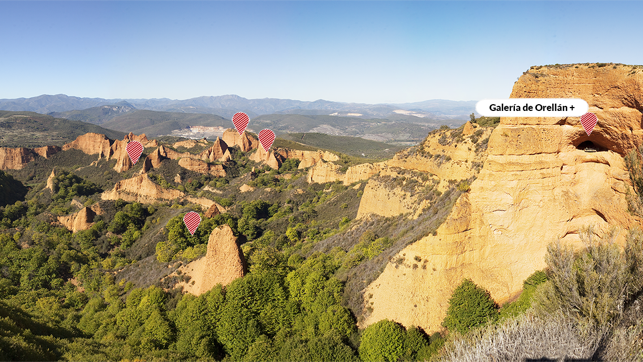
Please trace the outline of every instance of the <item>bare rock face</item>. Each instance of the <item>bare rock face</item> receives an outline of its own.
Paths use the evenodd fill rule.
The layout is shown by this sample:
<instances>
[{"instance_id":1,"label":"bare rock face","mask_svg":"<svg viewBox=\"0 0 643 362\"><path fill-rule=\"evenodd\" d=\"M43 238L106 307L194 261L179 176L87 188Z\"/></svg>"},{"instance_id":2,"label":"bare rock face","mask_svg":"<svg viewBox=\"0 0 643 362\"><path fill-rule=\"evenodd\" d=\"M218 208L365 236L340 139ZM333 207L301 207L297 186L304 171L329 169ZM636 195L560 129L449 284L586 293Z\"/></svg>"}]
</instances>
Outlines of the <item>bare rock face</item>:
<instances>
[{"instance_id":1,"label":"bare rock face","mask_svg":"<svg viewBox=\"0 0 643 362\"><path fill-rule=\"evenodd\" d=\"M197 296L207 292L218 284L225 286L229 284L233 281L244 276L246 269L246 264L242 252L237 243L237 237L234 236L231 229L228 225L222 225L213 230L208 241L206 256L192 262L179 268L181 275L185 275L190 277L190 283L183 282L179 283L174 287L182 287L183 291Z\"/></svg>"},{"instance_id":2,"label":"bare rock face","mask_svg":"<svg viewBox=\"0 0 643 362\"><path fill-rule=\"evenodd\" d=\"M112 153L110 141L105 135L93 133L88 133L78 137L70 143L64 145L61 150L65 151L71 149L77 149L89 155L98 154L100 159L103 157L108 158L112 156Z\"/></svg>"},{"instance_id":3,"label":"bare rock face","mask_svg":"<svg viewBox=\"0 0 643 362\"><path fill-rule=\"evenodd\" d=\"M384 163L377 163L373 164L368 163L360 164L348 168L346 173L343 179L343 184L348 185L359 181L366 180L379 173L385 165Z\"/></svg>"},{"instance_id":4,"label":"bare rock face","mask_svg":"<svg viewBox=\"0 0 643 362\"><path fill-rule=\"evenodd\" d=\"M281 149L281 148L276 151L286 159L291 158L295 158L300 160L299 169L303 169L315 165L319 160L332 161L338 161L339 157L331 152L318 150L319 151L305 151L301 150Z\"/></svg>"},{"instance_id":5,"label":"bare rock face","mask_svg":"<svg viewBox=\"0 0 643 362\"><path fill-rule=\"evenodd\" d=\"M153 182L146 174L142 174L129 179L119 181L112 190L104 192L101 196L103 200L118 200L119 198L129 202L135 201L142 203L151 204L158 201L166 201L183 198L184 194L180 191L172 189L165 189Z\"/></svg>"},{"instance_id":6,"label":"bare rock face","mask_svg":"<svg viewBox=\"0 0 643 362\"><path fill-rule=\"evenodd\" d=\"M34 154L31 149L25 148L10 148L0 147L0 170L14 169L18 170L23 168L25 164L34 160L35 158Z\"/></svg>"},{"instance_id":7,"label":"bare rock face","mask_svg":"<svg viewBox=\"0 0 643 362\"><path fill-rule=\"evenodd\" d=\"M173 189L165 189L151 180L147 174L141 174L132 178L120 181L115 185L113 189L105 192L100 196L104 200L116 200L120 199L130 202L138 202L146 204L152 204L156 202L163 202L175 200L185 200L199 205L204 209L209 209L215 202L207 198L187 196L181 191Z\"/></svg>"},{"instance_id":8,"label":"bare rock face","mask_svg":"<svg viewBox=\"0 0 643 362\"><path fill-rule=\"evenodd\" d=\"M369 179L371 177L377 174L385 167L385 163L367 164L361 164L349 167L345 173L340 172L340 166L331 162L327 162L322 159L311 168L309 170L307 178L308 183L321 183L334 182L340 180L346 185L356 182Z\"/></svg>"},{"instance_id":9,"label":"bare rock face","mask_svg":"<svg viewBox=\"0 0 643 362\"><path fill-rule=\"evenodd\" d=\"M417 325L429 332L438 330L445 315L450 295L463 278L470 278L476 283L489 290L496 301L502 304L520 292L523 281L532 273L545 267L544 257L548 243L558 239L579 247L579 229L592 224L599 232L613 226L622 230L641 223L627 212L626 191L632 186L622 156L642 142L643 96L643 72L626 66L591 67L581 64L561 67L532 67L515 84L510 98L581 98L589 103L589 111L597 115L598 123L589 137L585 132L578 117L558 118L502 118L489 139L488 156L478 177L472 184L469 192L459 198L447 219L439 228L436 235L427 236L402 250L393 259L403 258L404 262L396 267L390 262L382 274L364 291L364 295L372 294L372 313L364 316L364 327L387 317L405 325ZM577 146L588 141L599 152L587 152ZM625 232L620 232L619 242L623 242Z\"/></svg>"},{"instance_id":10,"label":"bare rock face","mask_svg":"<svg viewBox=\"0 0 643 362\"><path fill-rule=\"evenodd\" d=\"M46 146L42 147L34 148L33 151L43 157L47 159L52 155L57 153L61 151L62 150L60 147L56 146Z\"/></svg>"},{"instance_id":11,"label":"bare rock face","mask_svg":"<svg viewBox=\"0 0 643 362\"><path fill-rule=\"evenodd\" d=\"M270 151L266 152L263 147L259 147L256 152L251 155L249 159L259 163L265 164L269 166L274 169L279 169L282 163L283 159L281 155L275 153Z\"/></svg>"},{"instance_id":12,"label":"bare rock face","mask_svg":"<svg viewBox=\"0 0 643 362\"><path fill-rule=\"evenodd\" d=\"M186 169L204 174L209 174L218 177L225 177L226 173L222 165L214 165L206 163L206 162L190 158L181 158L178 163L178 165Z\"/></svg>"},{"instance_id":13,"label":"bare rock face","mask_svg":"<svg viewBox=\"0 0 643 362\"><path fill-rule=\"evenodd\" d=\"M215 204L213 204L207 211L205 214L205 217L210 218L212 218L217 215L221 214L221 212L219 209L219 205Z\"/></svg>"},{"instance_id":14,"label":"bare rock face","mask_svg":"<svg viewBox=\"0 0 643 362\"><path fill-rule=\"evenodd\" d=\"M471 123L470 121L467 121L464 126L463 129L462 133L465 137L474 133L474 128Z\"/></svg>"},{"instance_id":15,"label":"bare rock face","mask_svg":"<svg viewBox=\"0 0 643 362\"><path fill-rule=\"evenodd\" d=\"M214 229L211 234L208 242L207 253L205 259L205 265L199 295L208 291L218 284L227 285L236 279L244 276L245 272L245 262L242 251L237 244L237 237L234 236L231 228L226 223Z\"/></svg>"},{"instance_id":16,"label":"bare rock face","mask_svg":"<svg viewBox=\"0 0 643 362\"><path fill-rule=\"evenodd\" d=\"M159 155L165 158L176 160L180 159L181 158L195 158L196 156L188 152L182 153L176 151L161 145L158 148Z\"/></svg>"},{"instance_id":17,"label":"bare rock face","mask_svg":"<svg viewBox=\"0 0 643 362\"><path fill-rule=\"evenodd\" d=\"M58 191L54 183L55 177L57 176L56 173L56 169L54 168L51 173L46 182L46 189L49 189L52 193L56 193Z\"/></svg>"},{"instance_id":18,"label":"bare rock face","mask_svg":"<svg viewBox=\"0 0 643 362\"><path fill-rule=\"evenodd\" d=\"M151 153L146 158L146 164L144 164L144 169L146 169L145 173L146 172L151 168L158 168L161 164L163 160L168 158L161 154L161 150L162 146L161 146ZM147 165L149 159L149 169Z\"/></svg>"},{"instance_id":19,"label":"bare rock face","mask_svg":"<svg viewBox=\"0 0 643 362\"><path fill-rule=\"evenodd\" d=\"M232 159L232 157L230 153L229 149L226 149L226 150L223 155L219 160L222 162L224 162L228 161Z\"/></svg>"},{"instance_id":20,"label":"bare rock face","mask_svg":"<svg viewBox=\"0 0 643 362\"><path fill-rule=\"evenodd\" d=\"M226 129L224 132L222 137L227 146L230 147L238 146L242 152L247 152L258 147L259 149L260 145L258 139L252 137L245 131L241 136L235 129Z\"/></svg>"},{"instance_id":21,"label":"bare rock face","mask_svg":"<svg viewBox=\"0 0 643 362\"><path fill-rule=\"evenodd\" d=\"M199 156L202 160L213 162L219 160L223 158L228 148L227 143L222 140L218 137L214 143L213 146L202 152ZM228 154L229 157L229 151Z\"/></svg>"},{"instance_id":22,"label":"bare rock face","mask_svg":"<svg viewBox=\"0 0 643 362\"><path fill-rule=\"evenodd\" d=\"M74 233L79 231L83 231L89 229L93 225L93 221L96 214L91 208L85 207L76 213L72 214L68 216L59 216L58 219L61 224L63 224L66 228Z\"/></svg>"},{"instance_id":23,"label":"bare rock face","mask_svg":"<svg viewBox=\"0 0 643 362\"><path fill-rule=\"evenodd\" d=\"M343 178L343 174L339 171L341 167L331 162L322 161L317 163L309 170L307 178L308 183L321 183L334 182Z\"/></svg>"}]
</instances>

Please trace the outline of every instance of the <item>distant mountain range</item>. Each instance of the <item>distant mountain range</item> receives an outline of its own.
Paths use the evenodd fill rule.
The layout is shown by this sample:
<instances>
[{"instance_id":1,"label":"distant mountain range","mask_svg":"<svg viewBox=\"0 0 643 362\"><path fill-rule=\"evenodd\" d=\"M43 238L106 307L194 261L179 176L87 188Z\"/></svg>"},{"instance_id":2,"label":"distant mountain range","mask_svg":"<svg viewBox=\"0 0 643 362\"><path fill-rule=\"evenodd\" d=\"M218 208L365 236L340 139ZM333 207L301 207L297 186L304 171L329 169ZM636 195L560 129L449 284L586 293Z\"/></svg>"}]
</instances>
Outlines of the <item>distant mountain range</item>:
<instances>
[{"instance_id":1,"label":"distant mountain range","mask_svg":"<svg viewBox=\"0 0 643 362\"><path fill-rule=\"evenodd\" d=\"M120 132L144 133L151 137L169 135L192 134L189 127L198 126L209 127L211 133L222 127L231 127L231 118L235 112L246 112L252 120L247 129L257 132L266 127L281 135L288 133L320 133L337 136L349 136L402 145L410 145L423 140L430 131L443 125L457 127L464 123L474 111L475 101L430 100L422 102L399 104L370 104L344 103L321 100L310 102L285 99L248 99L234 95L211 97L199 97L186 100L156 99L118 99L82 98L63 95L43 95L38 97L0 100L0 110L41 113L54 117L89 123Z\"/></svg>"},{"instance_id":2,"label":"distant mountain range","mask_svg":"<svg viewBox=\"0 0 643 362\"><path fill-rule=\"evenodd\" d=\"M113 112L122 113L122 110L109 110L99 107L106 106L172 112L189 113L215 114L228 119L236 112L245 112L251 117L262 115L280 113L285 114L328 115L336 113L340 116L347 116L370 118L386 118L398 110L413 111L415 116L435 120L466 120L469 114L474 112L476 101L431 100L420 102L396 104L368 104L335 102L323 100L309 101L270 98L260 99L247 99L236 95L206 96L184 100L158 99L121 99L81 98L60 94L58 95L42 95L37 97L12 99L0 99L0 110L15 111L29 111L46 114L56 113L51 115L58 117L65 116L58 113L92 109L90 119L97 123L105 120L107 113Z\"/></svg>"}]
</instances>

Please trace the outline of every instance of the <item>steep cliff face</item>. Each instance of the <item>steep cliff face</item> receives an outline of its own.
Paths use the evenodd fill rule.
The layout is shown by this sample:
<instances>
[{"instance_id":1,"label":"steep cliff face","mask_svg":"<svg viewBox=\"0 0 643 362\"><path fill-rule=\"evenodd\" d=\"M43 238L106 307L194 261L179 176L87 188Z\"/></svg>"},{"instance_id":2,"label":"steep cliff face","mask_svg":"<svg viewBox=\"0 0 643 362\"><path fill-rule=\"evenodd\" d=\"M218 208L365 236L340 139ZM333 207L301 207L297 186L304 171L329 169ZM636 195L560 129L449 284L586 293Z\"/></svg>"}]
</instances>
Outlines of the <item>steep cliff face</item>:
<instances>
[{"instance_id":1,"label":"steep cliff face","mask_svg":"<svg viewBox=\"0 0 643 362\"><path fill-rule=\"evenodd\" d=\"M63 146L61 150L65 151L71 149L77 149L89 155L98 154L100 158L104 157L108 158L112 156L111 144L109 139L105 135L93 133L88 133L77 137L77 139Z\"/></svg>"},{"instance_id":2,"label":"steep cliff face","mask_svg":"<svg viewBox=\"0 0 643 362\"><path fill-rule=\"evenodd\" d=\"M0 170L17 169L22 169L25 164L34 160L35 159L34 154L31 149L25 148L10 148L0 147Z\"/></svg>"},{"instance_id":3,"label":"steep cliff face","mask_svg":"<svg viewBox=\"0 0 643 362\"><path fill-rule=\"evenodd\" d=\"M579 229L590 224L603 231L611 226L627 228L639 223L629 214L625 195L630 183L622 156L642 141L643 97L643 73L623 66L601 68L580 65L576 66L531 68L515 84L510 98L581 98L589 102L589 111L596 114L599 121L591 135L587 136L578 118L503 118L489 139L488 156L480 173L468 192L459 199L448 218L434 236L428 236L403 249L394 259L405 260L400 266L389 263L382 274L364 291L364 295L373 295L368 301L373 311L361 324L368 325L385 318L393 319L405 325L417 325L430 332L438 330L445 315L449 296L463 278L469 278L490 291L495 300L502 303L519 292L523 281L534 271L545 267L544 257L548 243L559 239L579 246ZM586 152L576 147L586 141L593 142L600 152Z\"/></svg>"}]
</instances>

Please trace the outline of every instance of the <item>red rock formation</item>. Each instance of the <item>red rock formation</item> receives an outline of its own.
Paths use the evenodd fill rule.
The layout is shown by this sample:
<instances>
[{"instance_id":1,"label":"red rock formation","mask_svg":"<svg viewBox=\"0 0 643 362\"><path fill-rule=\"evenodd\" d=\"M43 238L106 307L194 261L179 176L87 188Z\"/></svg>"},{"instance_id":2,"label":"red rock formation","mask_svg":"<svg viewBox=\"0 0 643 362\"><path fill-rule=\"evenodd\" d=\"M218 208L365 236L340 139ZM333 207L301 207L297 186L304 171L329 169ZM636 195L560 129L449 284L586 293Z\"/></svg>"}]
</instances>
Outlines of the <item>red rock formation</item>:
<instances>
[{"instance_id":1,"label":"red rock formation","mask_svg":"<svg viewBox=\"0 0 643 362\"><path fill-rule=\"evenodd\" d=\"M58 217L59 222L65 226L66 228L75 233L76 232L86 230L90 228L93 224L93 221L96 214L91 208L85 207L76 213L72 214L68 216L62 216Z\"/></svg>"},{"instance_id":2,"label":"red rock formation","mask_svg":"<svg viewBox=\"0 0 643 362\"><path fill-rule=\"evenodd\" d=\"M259 147L256 152L252 154L249 158L251 160L268 165L269 166L274 169L278 169L281 165L284 159L283 156L270 150L267 152L262 148L264 147Z\"/></svg>"},{"instance_id":3,"label":"red rock formation","mask_svg":"<svg viewBox=\"0 0 643 362\"><path fill-rule=\"evenodd\" d=\"M242 251L237 244L237 237L235 237L229 225L225 224L214 229L211 234L208 242L207 253L205 259L205 265L202 276L199 294L202 294L208 291L218 284L227 285L236 279L244 276L245 272L245 262Z\"/></svg>"},{"instance_id":4,"label":"red rock formation","mask_svg":"<svg viewBox=\"0 0 643 362\"><path fill-rule=\"evenodd\" d=\"M236 130L232 129L227 129L223 134L223 140L227 145L229 147L238 146L243 152L247 152L260 146L258 139L251 137L246 131L240 136Z\"/></svg>"},{"instance_id":5,"label":"red rock formation","mask_svg":"<svg viewBox=\"0 0 643 362\"><path fill-rule=\"evenodd\" d=\"M228 148L227 143L222 140L218 137L214 143L213 146L202 152L199 156L203 160L213 162L222 159L224 155Z\"/></svg>"}]
</instances>

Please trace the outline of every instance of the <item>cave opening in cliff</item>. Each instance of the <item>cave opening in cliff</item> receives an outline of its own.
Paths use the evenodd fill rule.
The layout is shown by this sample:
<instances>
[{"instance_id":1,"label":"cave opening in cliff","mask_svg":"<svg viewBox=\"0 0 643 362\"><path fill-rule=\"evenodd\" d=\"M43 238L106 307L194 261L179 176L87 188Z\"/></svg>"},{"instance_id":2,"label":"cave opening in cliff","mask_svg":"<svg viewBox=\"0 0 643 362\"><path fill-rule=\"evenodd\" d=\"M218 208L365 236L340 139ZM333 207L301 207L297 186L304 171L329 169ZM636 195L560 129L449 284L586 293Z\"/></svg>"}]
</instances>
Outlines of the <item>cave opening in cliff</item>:
<instances>
[{"instance_id":1,"label":"cave opening in cliff","mask_svg":"<svg viewBox=\"0 0 643 362\"><path fill-rule=\"evenodd\" d=\"M587 152L599 152L605 151L609 150L605 147L604 147L597 143L590 141L585 141L576 146L577 149Z\"/></svg>"}]
</instances>

